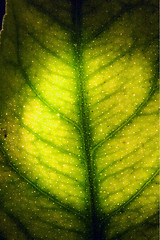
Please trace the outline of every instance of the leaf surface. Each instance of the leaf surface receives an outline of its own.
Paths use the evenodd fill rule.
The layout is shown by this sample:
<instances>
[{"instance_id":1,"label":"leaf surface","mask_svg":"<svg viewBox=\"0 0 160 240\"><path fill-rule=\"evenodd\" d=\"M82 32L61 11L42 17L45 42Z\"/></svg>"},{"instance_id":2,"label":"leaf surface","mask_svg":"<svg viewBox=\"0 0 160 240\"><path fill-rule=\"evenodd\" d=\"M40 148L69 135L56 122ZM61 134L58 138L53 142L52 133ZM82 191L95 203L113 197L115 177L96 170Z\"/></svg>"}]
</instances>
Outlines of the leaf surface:
<instances>
[{"instance_id":1,"label":"leaf surface","mask_svg":"<svg viewBox=\"0 0 160 240\"><path fill-rule=\"evenodd\" d=\"M69 239L116 240L139 239L143 240L158 239L157 223L158 213L158 107L157 66L158 38L157 1L120 1L88 0L84 1L68 0L53 1L49 0L7 0L7 13L1 35L0 58L0 101L1 105L0 138L1 159L0 164L0 194L1 198L0 211L1 226L0 235L2 239Z\"/></svg>"}]
</instances>

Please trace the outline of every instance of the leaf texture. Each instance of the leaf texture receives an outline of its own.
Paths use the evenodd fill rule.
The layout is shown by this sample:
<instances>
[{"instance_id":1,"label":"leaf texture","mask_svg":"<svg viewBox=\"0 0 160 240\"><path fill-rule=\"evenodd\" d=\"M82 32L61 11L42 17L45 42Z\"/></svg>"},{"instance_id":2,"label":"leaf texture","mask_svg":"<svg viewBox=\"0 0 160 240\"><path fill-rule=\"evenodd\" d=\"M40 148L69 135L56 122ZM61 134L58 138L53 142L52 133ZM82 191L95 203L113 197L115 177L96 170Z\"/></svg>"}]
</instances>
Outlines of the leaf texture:
<instances>
[{"instance_id":1,"label":"leaf texture","mask_svg":"<svg viewBox=\"0 0 160 240\"><path fill-rule=\"evenodd\" d=\"M1 151L0 164L0 213L0 233L1 239L35 240L44 239L62 239L123 240L132 239L141 240L158 239L158 142L158 87L157 83L158 75L157 61L158 57L158 5L157 1L137 0L130 2L126 0L117 1L91 0L82 1L78 0L20 0L7 0L7 13L1 35L0 58L0 147Z\"/></svg>"}]
</instances>

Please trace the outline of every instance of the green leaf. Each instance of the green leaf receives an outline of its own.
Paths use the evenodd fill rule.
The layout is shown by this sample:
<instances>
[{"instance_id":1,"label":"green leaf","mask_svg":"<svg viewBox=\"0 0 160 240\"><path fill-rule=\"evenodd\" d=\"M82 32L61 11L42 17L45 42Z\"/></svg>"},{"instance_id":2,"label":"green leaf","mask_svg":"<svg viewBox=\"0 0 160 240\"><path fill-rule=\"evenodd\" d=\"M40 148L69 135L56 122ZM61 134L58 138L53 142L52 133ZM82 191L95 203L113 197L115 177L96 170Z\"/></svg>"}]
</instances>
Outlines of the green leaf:
<instances>
[{"instance_id":1,"label":"green leaf","mask_svg":"<svg viewBox=\"0 0 160 240\"><path fill-rule=\"evenodd\" d=\"M154 0L115 1L107 0L88 0L84 1L76 0L7 0L7 10L1 35L0 58L0 150L0 235L0 239L31 240L63 240L67 238L71 240L100 240L104 239L111 240L158 240L158 156L158 89L157 85L158 71L158 3Z\"/></svg>"}]
</instances>

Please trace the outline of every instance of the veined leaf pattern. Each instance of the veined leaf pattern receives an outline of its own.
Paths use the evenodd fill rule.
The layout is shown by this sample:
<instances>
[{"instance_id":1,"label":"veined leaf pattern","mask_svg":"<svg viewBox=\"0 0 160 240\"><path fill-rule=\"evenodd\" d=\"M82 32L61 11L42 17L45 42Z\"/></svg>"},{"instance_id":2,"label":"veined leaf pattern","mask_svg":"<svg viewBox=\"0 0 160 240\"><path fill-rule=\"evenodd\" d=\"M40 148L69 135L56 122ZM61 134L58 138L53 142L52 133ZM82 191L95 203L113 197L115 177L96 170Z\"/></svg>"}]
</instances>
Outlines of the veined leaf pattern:
<instances>
[{"instance_id":1,"label":"veined leaf pattern","mask_svg":"<svg viewBox=\"0 0 160 240\"><path fill-rule=\"evenodd\" d=\"M158 211L158 113L157 60L158 44L157 40L158 32L157 1L137 0L130 2L126 0L117 1L103 0L56 0L7 0L7 13L1 36L0 79L0 100L1 104L0 139L1 156L0 167L0 203L1 239L62 239L69 238L74 240L81 239L103 240L152 239L158 239L157 225Z\"/></svg>"}]
</instances>

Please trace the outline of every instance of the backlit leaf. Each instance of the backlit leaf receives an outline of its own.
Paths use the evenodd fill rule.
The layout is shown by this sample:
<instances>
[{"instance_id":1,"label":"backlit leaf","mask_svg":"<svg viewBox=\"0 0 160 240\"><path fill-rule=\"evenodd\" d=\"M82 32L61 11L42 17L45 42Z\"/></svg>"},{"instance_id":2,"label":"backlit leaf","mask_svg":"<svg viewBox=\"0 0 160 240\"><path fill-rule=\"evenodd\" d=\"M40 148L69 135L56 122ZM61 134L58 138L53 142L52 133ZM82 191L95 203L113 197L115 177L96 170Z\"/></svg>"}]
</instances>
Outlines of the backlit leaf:
<instances>
[{"instance_id":1,"label":"backlit leaf","mask_svg":"<svg viewBox=\"0 0 160 240\"><path fill-rule=\"evenodd\" d=\"M137 0L132 1L90 0L7 0L7 11L1 35L0 58L0 145L1 152L0 159L0 239L6 239L25 240L29 239L63 240L67 238L71 240L105 240L151 240L158 240L157 222L158 214L158 106L158 89L157 85L158 71L157 63L158 55L158 7L157 1Z\"/></svg>"}]
</instances>

